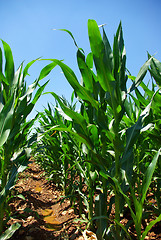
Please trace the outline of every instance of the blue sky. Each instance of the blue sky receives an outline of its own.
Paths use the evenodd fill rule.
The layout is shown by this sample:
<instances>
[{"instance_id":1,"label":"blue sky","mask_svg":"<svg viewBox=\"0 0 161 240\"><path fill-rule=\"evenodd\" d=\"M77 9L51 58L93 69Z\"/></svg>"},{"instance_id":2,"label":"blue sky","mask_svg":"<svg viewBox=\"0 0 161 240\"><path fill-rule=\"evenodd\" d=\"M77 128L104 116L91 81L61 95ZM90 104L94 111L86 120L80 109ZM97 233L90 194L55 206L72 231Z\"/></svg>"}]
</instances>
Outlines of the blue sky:
<instances>
[{"instance_id":1,"label":"blue sky","mask_svg":"<svg viewBox=\"0 0 161 240\"><path fill-rule=\"evenodd\" d=\"M76 57L76 48L71 38L67 33L59 31L53 31L52 28L57 29L64 28L70 30L73 34L79 46L88 54L90 50L89 46L87 24L88 19L95 19L99 25L106 23L105 30L112 46L113 38L121 19L122 23L127 56L127 67L134 76L136 76L140 68L147 59L147 50L151 55L156 54L156 58L161 61L161 0L137 0L133 1L125 0L101 0L97 1L93 0L83 0L79 1L73 0L56 0L0 0L0 14L1 18L0 31L0 38L7 42L10 46L12 50L15 63L16 70L21 62L25 60L25 64L38 57L64 59L64 62L73 69L79 80L80 76L77 66ZM54 91L59 95L63 95L70 101L72 90L60 70L57 66L45 80L51 79L45 91ZM29 85L37 78L41 69L48 62L37 62L29 69L30 76L27 80ZM40 98L34 110L43 111L43 106L47 106L47 102L52 102L54 105L54 99L49 95L45 95ZM42 84L46 81L44 80Z\"/></svg>"}]
</instances>

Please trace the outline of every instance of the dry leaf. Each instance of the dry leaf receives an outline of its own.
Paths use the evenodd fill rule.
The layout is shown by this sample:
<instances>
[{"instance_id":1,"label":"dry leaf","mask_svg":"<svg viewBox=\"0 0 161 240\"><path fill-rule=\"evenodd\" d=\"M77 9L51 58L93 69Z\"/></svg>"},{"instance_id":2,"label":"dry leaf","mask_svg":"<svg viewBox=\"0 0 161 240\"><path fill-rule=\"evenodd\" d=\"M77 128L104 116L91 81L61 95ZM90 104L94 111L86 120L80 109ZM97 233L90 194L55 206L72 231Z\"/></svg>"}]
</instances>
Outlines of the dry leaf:
<instances>
[{"instance_id":1,"label":"dry leaf","mask_svg":"<svg viewBox=\"0 0 161 240\"><path fill-rule=\"evenodd\" d=\"M47 217L45 217L44 220L46 224L45 223L46 227L53 229L58 230L60 230L62 227L62 223L56 220L55 216L53 215Z\"/></svg>"}]
</instances>

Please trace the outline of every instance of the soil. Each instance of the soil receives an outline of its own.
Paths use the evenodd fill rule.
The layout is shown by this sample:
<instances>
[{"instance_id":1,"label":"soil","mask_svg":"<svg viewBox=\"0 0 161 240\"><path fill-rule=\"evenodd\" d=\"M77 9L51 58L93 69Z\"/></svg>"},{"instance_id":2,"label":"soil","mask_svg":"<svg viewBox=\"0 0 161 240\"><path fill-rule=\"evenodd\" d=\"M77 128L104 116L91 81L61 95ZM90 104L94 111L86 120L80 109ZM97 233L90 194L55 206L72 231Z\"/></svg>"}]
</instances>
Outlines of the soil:
<instances>
[{"instance_id":1,"label":"soil","mask_svg":"<svg viewBox=\"0 0 161 240\"><path fill-rule=\"evenodd\" d=\"M21 226L14 234L10 239L13 240L50 240L54 239L77 240L84 240L97 239L95 234L91 232L86 230L86 224L79 219L79 215L75 213L73 208L71 207L69 199L64 198L62 191L52 183L47 181L44 173L38 165L32 160L27 169L20 175L15 187L13 195L19 195L11 200L10 205L12 214L11 219L8 223L10 225L14 223L19 222ZM157 240L161 239L161 225L160 223L153 227L145 239L148 240L154 239ZM132 228L131 227L131 231L134 240L136 236ZM122 223L128 219L123 219Z\"/></svg>"},{"instance_id":2,"label":"soil","mask_svg":"<svg viewBox=\"0 0 161 240\"><path fill-rule=\"evenodd\" d=\"M14 234L10 240L38 240L67 239L84 240L82 233L85 229L85 224L81 224L81 221L76 221L80 217L74 213L74 209L70 205L70 201L62 196L63 192L45 178L44 173L36 163L33 160L28 166L28 167L20 176L15 187L14 191L14 195L17 194L19 195L11 201L10 206L12 214L11 220L7 223L10 225L14 223L19 222L21 226Z\"/></svg>"}]
</instances>

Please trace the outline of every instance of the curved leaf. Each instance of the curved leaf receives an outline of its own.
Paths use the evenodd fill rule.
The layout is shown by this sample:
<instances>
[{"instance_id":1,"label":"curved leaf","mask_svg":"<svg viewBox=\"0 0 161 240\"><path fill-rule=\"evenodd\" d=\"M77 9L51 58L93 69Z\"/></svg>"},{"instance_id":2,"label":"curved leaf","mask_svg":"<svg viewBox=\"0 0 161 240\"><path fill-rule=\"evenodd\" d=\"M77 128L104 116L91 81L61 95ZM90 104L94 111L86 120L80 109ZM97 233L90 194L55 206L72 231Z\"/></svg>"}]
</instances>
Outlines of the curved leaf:
<instances>
[{"instance_id":1,"label":"curved leaf","mask_svg":"<svg viewBox=\"0 0 161 240\"><path fill-rule=\"evenodd\" d=\"M92 96L90 92L83 87L81 86L76 77L74 73L71 68L70 68L66 65L60 61L55 59L53 59L53 63L54 62L60 66L66 78L74 90L81 99L88 102L89 103L94 107L97 109L98 109L98 103Z\"/></svg>"},{"instance_id":2,"label":"curved leaf","mask_svg":"<svg viewBox=\"0 0 161 240\"><path fill-rule=\"evenodd\" d=\"M138 87L140 83L141 83L144 78L146 74L150 64L151 64L152 58L152 56L150 59L146 61L142 67L141 67L139 72L136 78L135 79L135 80L132 85L128 90L128 93L133 91L136 87Z\"/></svg>"},{"instance_id":3,"label":"curved leaf","mask_svg":"<svg viewBox=\"0 0 161 240\"><path fill-rule=\"evenodd\" d=\"M15 223L13 224L0 236L0 240L5 240L10 239L15 232L17 230L22 226L18 223Z\"/></svg>"},{"instance_id":4,"label":"curved leaf","mask_svg":"<svg viewBox=\"0 0 161 240\"><path fill-rule=\"evenodd\" d=\"M143 205L146 195L146 194L151 183L151 180L156 167L157 161L159 157L160 153L160 149L161 150L160 148L157 153L155 155L152 161L148 167L145 173L142 184L142 196L141 201L142 205Z\"/></svg>"},{"instance_id":5,"label":"curved leaf","mask_svg":"<svg viewBox=\"0 0 161 240\"><path fill-rule=\"evenodd\" d=\"M8 83L12 85L12 83L14 76L14 63L11 49L10 47L5 41L1 40L3 45L6 62L5 65L5 75L8 82Z\"/></svg>"},{"instance_id":6,"label":"curved leaf","mask_svg":"<svg viewBox=\"0 0 161 240\"><path fill-rule=\"evenodd\" d=\"M38 79L41 80L48 75L51 71L57 64L54 62L51 63L44 67L41 71Z\"/></svg>"},{"instance_id":7,"label":"curved leaf","mask_svg":"<svg viewBox=\"0 0 161 240\"><path fill-rule=\"evenodd\" d=\"M114 82L115 80L110 70L111 66L110 67L109 62L106 55L105 48L99 29L98 25L97 25L96 21L92 20L88 20L88 32L90 44L94 59L94 61L96 68L99 81L104 91L108 91L112 96L112 89L111 82Z\"/></svg>"},{"instance_id":8,"label":"curved leaf","mask_svg":"<svg viewBox=\"0 0 161 240\"><path fill-rule=\"evenodd\" d=\"M85 61L85 57L82 52L78 50L77 55L77 57L78 65L82 75L83 81L85 85L86 89L92 93L94 92L93 80L93 76L92 75L91 70L87 65Z\"/></svg>"},{"instance_id":9,"label":"curved leaf","mask_svg":"<svg viewBox=\"0 0 161 240\"><path fill-rule=\"evenodd\" d=\"M12 125L12 121L14 110L14 98L15 100L14 94L3 108L1 112L0 113L0 147L3 146L3 145L7 140L11 130Z\"/></svg>"}]
</instances>

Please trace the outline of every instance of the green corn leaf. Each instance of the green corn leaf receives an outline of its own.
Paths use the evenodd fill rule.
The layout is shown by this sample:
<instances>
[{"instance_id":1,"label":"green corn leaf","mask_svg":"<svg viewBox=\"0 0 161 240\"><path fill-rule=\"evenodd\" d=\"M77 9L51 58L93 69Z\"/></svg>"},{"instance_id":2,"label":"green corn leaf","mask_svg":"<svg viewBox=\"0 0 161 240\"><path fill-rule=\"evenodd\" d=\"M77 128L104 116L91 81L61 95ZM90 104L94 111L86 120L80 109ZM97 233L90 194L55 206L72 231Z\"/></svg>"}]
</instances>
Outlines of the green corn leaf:
<instances>
[{"instance_id":1,"label":"green corn leaf","mask_svg":"<svg viewBox=\"0 0 161 240\"><path fill-rule=\"evenodd\" d=\"M2 63L2 52L0 49L0 116L0 142L1 154L3 151L3 156L2 160L0 164L2 169L0 182L4 184L1 186L0 199L0 206L4 202L5 209L1 214L1 221L3 220L4 214L7 210L7 197L14 185L19 172L23 171L26 167L24 161L28 162L27 145L32 143L27 140L27 135L33 125L34 121L30 121L29 123L26 123L26 118L28 114L32 110L34 105L42 93L46 84L44 86L40 87L32 100L32 94L35 89L38 85L39 80L37 80L26 90L26 83L24 79L28 72L29 67L37 60L28 63L22 74L23 62L14 74L14 65L12 53L10 48L8 44L3 41L2 42L4 50L5 62L5 74L2 73L3 68ZM20 154L21 147L26 152ZM41 72L41 78L43 78L45 74L44 72ZM5 235L4 239L7 239Z\"/></svg>"},{"instance_id":2,"label":"green corn leaf","mask_svg":"<svg viewBox=\"0 0 161 240\"><path fill-rule=\"evenodd\" d=\"M64 112L64 113L77 123L79 126L80 124L80 126L82 130L80 130L80 134L82 132L83 134L87 136L88 134L87 126L86 121L82 115L76 112L69 108L64 104L59 96L53 92L50 92L52 96L56 99Z\"/></svg>"},{"instance_id":3,"label":"green corn leaf","mask_svg":"<svg viewBox=\"0 0 161 240\"><path fill-rule=\"evenodd\" d=\"M6 62L5 65L5 75L8 83L12 85L12 83L14 76L14 63L13 59L12 52L8 44L2 40L1 40L3 45Z\"/></svg>"},{"instance_id":4,"label":"green corn leaf","mask_svg":"<svg viewBox=\"0 0 161 240\"><path fill-rule=\"evenodd\" d=\"M118 189L120 193L121 193L125 200L128 205L129 209L130 209L131 215L137 229L138 223L138 219L133 210L132 205L131 199L125 194L121 188L120 184L116 178L115 177L111 177L109 174L104 171L100 171L100 176L101 174L104 178L109 179L112 181L112 186L113 184L114 189ZM138 202L139 208L141 207L135 196L135 193L134 196L134 201ZM133 191L132 192L133 194Z\"/></svg>"},{"instance_id":5,"label":"green corn leaf","mask_svg":"<svg viewBox=\"0 0 161 240\"><path fill-rule=\"evenodd\" d=\"M153 57L151 63L150 67L152 68L150 69L149 70L152 77L153 75L153 77L158 85L161 87L161 62L158 61L158 60Z\"/></svg>"},{"instance_id":6,"label":"green corn leaf","mask_svg":"<svg viewBox=\"0 0 161 240\"><path fill-rule=\"evenodd\" d=\"M7 80L3 74L4 73L0 72L0 82L2 82L6 84L6 85L10 85L9 84Z\"/></svg>"},{"instance_id":7,"label":"green corn leaf","mask_svg":"<svg viewBox=\"0 0 161 240\"><path fill-rule=\"evenodd\" d=\"M106 179L109 180L110 178L113 187L115 188L113 189L118 189L121 194L122 194L126 201L131 212L132 217L134 221L137 221L136 217L134 213L131 205L131 201L129 197L122 191L120 184L116 178L115 177L111 177L108 173L102 170L99 172L101 176L102 176Z\"/></svg>"},{"instance_id":8,"label":"green corn leaf","mask_svg":"<svg viewBox=\"0 0 161 240\"><path fill-rule=\"evenodd\" d=\"M151 58L152 57L152 60L150 66L152 70L156 75L160 75L161 73L161 62L152 56L150 56L150 55L149 53L148 58Z\"/></svg>"},{"instance_id":9,"label":"green corn leaf","mask_svg":"<svg viewBox=\"0 0 161 240\"><path fill-rule=\"evenodd\" d=\"M127 91L127 86L126 88L128 77L126 74L126 51L123 56L122 60L120 64L120 72L119 77L120 87L124 95L125 96L126 96L125 94ZM125 98L124 96L123 101Z\"/></svg>"},{"instance_id":10,"label":"green corn leaf","mask_svg":"<svg viewBox=\"0 0 161 240\"><path fill-rule=\"evenodd\" d=\"M9 100L6 105L5 105L0 113L0 147L3 146L3 145L7 140L9 136L11 129L12 125L12 121L14 110L14 102L15 96L13 95Z\"/></svg>"},{"instance_id":11,"label":"green corn leaf","mask_svg":"<svg viewBox=\"0 0 161 240\"><path fill-rule=\"evenodd\" d=\"M113 83L111 87L111 82L114 82L115 80L110 70L111 66L109 66L108 62L109 62L106 56L105 48L97 23L93 20L88 20L88 32L90 44L94 59L94 61L96 68L98 76L99 81L101 85L104 90L110 92L110 95L112 95Z\"/></svg>"},{"instance_id":12,"label":"green corn leaf","mask_svg":"<svg viewBox=\"0 0 161 240\"><path fill-rule=\"evenodd\" d=\"M65 29L58 29L58 30L67 32L71 37L73 40L76 47L79 48L73 35L69 30ZM55 30L57 29L52 29Z\"/></svg>"},{"instance_id":13,"label":"green corn leaf","mask_svg":"<svg viewBox=\"0 0 161 240\"><path fill-rule=\"evenodd\" d=\"M147 234L150 230L156 223L161 221L161 213L157 218L149 223L146 228L142 235L141 240L144 240Z\"/></svg>"},{"instance_id":14,"label":"green corn leaf","mask_svg":"<svg viewBox=\"0 0 161 240\"><path fill-rule=\"evenodd\" d=\"M25 134L25 136L29 133L31 129L34 124L34 123L37 119L39 115L38 113L33 120L32 118L30 121L24 123L24 126L22 128L22 134Z\"/></svg>"},{"instance_id":15,"label":"green corn leaf","mask_svg":"<svg viewBox=\"0 0 161 240\"><path fill-rule=\"evenodd\" d=\"M3 92L1 90L0 95L0 112L1 112L4 106Z\"/></svg>"},{"instance_id":16,"label":"green corn leaf","mask_svg":"<svg viewBox=\"0 0 161 240\"><path fill-rule=\"evenodd\" d=\"M38 79L41 80L48 75L51 71L57 64L54 62L51 63L44 67L41 71Z\"/></svg>"},{"instance_id":17,"label":"green corn leaf","mask_svg":"<svg viewBox=\"0 0 161 240\"><path fill-rule=\"evenodd\" d=\"M4 82L6 85L10 85L9 84L7 80L3 74L2 72L2 68L3 66L2 65L3 61L2 63L3 60L2 55L2 51L0 47L0 82Z\"/></svg>"},{"instance_id":18,"label":"green corn leaf","mask_svg":"<svg viewBox=\"0 0 161 240\"><path fill-rule=\"evenodd\" d=\"M97 219L95 218L96 222L97 230L96 234L98 239L104 239L105 231L106 233L107 229L108 225L107 220L108 222L107 215L104 219L103 216L107 210L106 207L107 207L107 203L106 203L104 194L102 193L100 194L99 195L95 197L95 215L97 218Z\"/></svg>"},{"instance_id":19,"label":"green corn leaf","mask_svg":"<svg viewBox=\"0 0 161 240\"><path fill-rule=\"evenodd\" d=\"M132 239L125 226L119 222L115 219L114 218L115 223L121 227L128 237L128 239L132 240Z\"/></svg>"},{"instance_id":20,"label":"green corn leaf","mask_svg":"<svg viewBox=\"0 0 161 240\"><path fill-rule=\"evenodd\" d=\"M130 88L129 87L128 93L133 91L136 87L138 87L144 78L146 74L150 64L151 64L152 58L150 58L150 59L146 61L142 67L141 67L139 72L136 78L135 79L135 80Z\"/></svg>"},{"instance_id":21,"label":"green corn leaf","mask_svg":"<svg viewBox=\"0 0 161 240\"><path fill-rule=\"evenodd\" d=\"M86 183L89 187L89 178L86 171L84 170L82 166L76 158L76 165L80 171L81 175L85 180Z\"/></svg>"},{"instance_id":22,"label":"green corn leaf","mask_svg":"<svg viewBox=\"0 0 161 240\"><path fill-rule=\"evenodd\" d=\"M21 173L22 172L26 169L28 162L29 159L31 155L30 152L31 154L31 149L29 148L25 148L25 150L21 149L19 151L16 155L15 153L14 159L13 157L12 160L17 167L17 173ZM14 171L13 174L11 175L14 175ZM12 171L11 172L12 174Z\"/></svg>"},{"instance_id":23,"label":"green corn leaf","mask_svg":"<svg viewBox=\"0 0 161 240\"><path fill-rule=\"evenodd\" d=\"M71 97L71 103L73 103L74 99L74 92L73 90ZM75 102L75 104L76 104L76 103Z\"/></svg>"},{"instance_id":24,"label":"green corn leaf","mask_svg":"<svg viewBox=\"0 0 161 240\"><path fill-rule=\"evenodd\" d=\"M121 160L122 169L124 169L129 179L130 179L132 175L133 163L133 147L136 142L137 139L140 133L140 131L143 127L143 122L144 120L149 114L152 102L152 99L151 101L141 114L137 122L131 127L127 129L126 134L126 146L122 157Z\"/></svg>"},{"instance_id":25,"label":"green corn leaf","mask_svg":"<svg viewBox=\"0 0 161 240\"><path fill-rule=\"evenodd\" d=\"M99 147L99 136L97 127L93 124L90 124L88 127L88 129L91 135L90 136L91 139L93 143L93 145L97 147L98 145Z\"/></svg>"},{"instance_id":26,"label":"green corn leaf","mask_svg":"<svg viewBox=\"0 0 161 240\"><path fill-rule=\"evenodd\" d=\"M92 93L93 93L94 89L92 88L94 88L93 83L93 77L90 69L87 65L85 61L85 57L83 53L79 50L77 52L77 59L79 68L82 75L83 81L85 85L86 89Z\"/></svg>"},{"instance_id":27,"label":"green corn leaf","mask_svg":"<svg viewBox=\"0 0 161 240\"><path fill-rule=\"evenodd\" d=\"M118 46L120 54L122 54L124 51L124 41L123 36L122 25L121 21L120 21L117 31L116 36L118 44Z\"/></svg>"},{"instance_id":28,"label":"green corn leaf","mask_svg":"<svg viewBox=\"0 0 161 240\"><path fill-rule=\"evenodd\" d=\"M52 115L52 110L50 104L48 102L48 107L51 117Z\"/></svg>"},{"instance_id":29,"label":"green corn leaf","mask_svg":"<svg viewBox=\"0 0 161 240\"><path fill-rule=\"evenodd\" d=\"M48 81L40 87L39 88L36 93L32 102L32 103L34 106L36 102L37 102L45 88L49 81Z\"/></svg>"},{"instance_id":30,"label":"green corn leaf","mask_svg":"<svg viewBox=\"0 0 161 240\"><path fill-rule=\"evenodd\" d=\"M5 240L10 239L15 232L16 231L22 226L18 223L15 223L13 224L0 236L0 240Z\"/></svg>"},{"instance_id":31,"label":"green corn leaf","mask_svg":"<svg viewBox=\"0 0 161 240\"><path fill-rule=\"evenodd\" d=\"M16 71L14 76L12 88L13 90L11 91L14 91L14 87L15 89L17 86L17 91L19 86L20 89L22 86L23 73L22 75L23 62L19 67L17 71Z\"/></svg>"},{"instance_id":32,"label":"green corn leaf","mask_svg":"<svg viewBox=\"0 0 161 240\"><path fill-rule=\"evenodd\" d=\"M73 121L72 120L67 114L65 114L61 108L55 107L55 108L63 118L69 121ZM50 118L49 115L48 117Z\"/></svg>"},{"instance_id":33,"label":"green corn leaf","mask_svg":"<svg viewBox=\"0 0 161 240\"><path fill-rule=\"evenodd\" d=\"M30 85L24 95L18 99L18 101L17 114L21 114L22 117L22 115L24 116L28 115L27 111L26 111L28 106L30 109L32 104L32 106L35 106L31 103L27 104L31 99L32 94L35 89L37 85L37 82L34 82L34 83Z\"/></svg>"},{"instance_id":34,"label":"green corn leaf","mask_svg":"<svg viewBox=\"0 0 161 240\"><path fill-rule=\"evenodd\" d=\"M156 83L160 86L161 86L161 76L155 73L153 70L149 69L149 71L151 75L154 79Z\"/></svg>"},{"instance_id":35,"label":"green corn leaf","mask_svg":"<svg viewBox=\"0 0 161 240\"><path fill-rule=\"evenodd\" d=\"M87 55L86 62L87 66L91 69L93 69L93 55L94 54L90 53Z\"/></svg>"},{"instance_id":36,"label":"green corn leaf","mask_svg":"<svg viewBox=\"0 0 161 240\"><path fill-rule=\"evenodd\" d=\"M120 86L119 81L119 75L120 59L119 48L118 44L118 40L116 36L114 38L113 52L114 68L114 77L117 82L118 87Z\"/></svg>"},{"instance_id":37,"label":"green corn leaf","mask_svg":"<svg viewBox=\"0 0 161 240\"><path fill-rule=\"evenodd\" d=\"M53 61L60 66L66 78L74 90L81 99L89 103L94 107L97 109L98 109L98 102L92 97L90 92L80 85L73 71L66 65L60 61L55 59Z\"/></svg>"},{"instance_id":38,"label":"green corn leaf","mask_svg":"<svg viewBox=\"0 0 161 240\"><path fill-rule=\"evenodd\" d=\"M132 197L134 204L136 216L134 217L133 215L133 220L136 221L136 225L138 225L138 223L142 216L142 211L143 209L140 203L135 194L135 191L133 187L131 179L126 175L126 178L130 188L130 193Z\"/></svg>"},{"instance_id":39,"label":"green corn leaf","mask_svg":"<svg viewBox=\"0 0 161 240\"><path fill-rule=\"evenodd\" d=\"M120 85L119 86L124 93L128 92L127 91L126 87L126 83L128 78L126 75L126 51L125 49L123 36L122 23L120 22L116 35L117 42L119 53L118 55L118 52L116 56L120 57L119 58L117 61L119 64L118 69L117 67L119 74L118 78L119 84L117 84L117 86ZM117 93L119 90L118 88ZM115 59L115 54L114 57ZM115 41L114 42L115 44Z\"/></svg>"},{"instance_id":40,"label":"green corn leaf","mask_svg":"<svg viewBox=\"0 0 161 240\"><path fill-rule=\"evenodd\" d=\"M136 108L140 108L141 110L141 104L139 100L131 94L129 94L135 104L134 107ZM135 113L135 111L137 109L134 109L133 114L137 115Z\"/></svg>"},{"instance_id":41,"label":"green corn leaf","mask_svg":"<svg viewBox=\"0 0 161 240\"><path fill-rule=\"evenodd\" d=\"M0 72L2 72L2 69L3 65L2 67L3 61L3 56L2 58L3 54L2 56L2 51L0 47Z\"/></svg>"},{"instance_id":42,"label":"green corn leaf","mask_svg":"<svg viewBox=\"0 0 161 240\"><path fill-rule=\"evenodd\" d=\"M24 121L24 120L30 113L33 109L36 103L42 94L42 93L44 90L49 81L48 81L40 87L38 89L35 95L33 100L28 105L29 100L31 97L31 95L35 89L37 85L37 81L35 82L29 86L27 91L26 91L25 95L18 99L19 103L17 110L17 114L19 114L21 116L19 120L22 122ZM23 119L22 117L23 115Z\"/></svg>"},{"instance_id":43,"label":"green corn leaf","mask_svg":"<svg viewBox=\"0 0 161 240\"><path fill-rule=\"evenodd\" d=\"M29 69L32 65L34 63L39 60L40 60L40 58L36 58L38 59L33 60L27 64L23 71L23 78L25 78L28 74L29 76L28 71Z\"/></svg>"},{"instance_id":44,"label":"green corn leaf","mask_svg":"<svg viewBox=\"0 0 161 240\"><path fill-rule=\"evenodd\" d=\"M149 86L146 86L144 82L141 82L140 85L148 96L149 96L151 99L154 93L155 92L151 90L147 87Z\"/></svg>"},{"instance_id":45,"label":"green corn leaf","mask_svg":"<svg viewBox=\"0 0 161 240\"><path fill-rule=\"evenodd\" d=\"M141 104L145 107L148 105L149 101L150 100L146 100L144 96L143 97L141 93L138 89L137 87L135 90L135 91L137 98L140 104Z\"/></svg>"},{"instance_id":46,"label":"green corn leaf","mask_svg":"<svg viewBox=\"0 0 161 240\"><path fill-rule=\"evenodd\" d=\"M23 92L24 94L25 95L21 94L23 95L19 98L18 97L18 101L20 98L20 102L25 101L26 101L26 103L30 101L31 99L32 94L34 90L35 90L38 85L38 80L34 81L28 88L26 92L26 88L25 91ZM27 100L24 99L28 98L27 99Z\"/></svg>"},{"instance_id":47,"label":"green corn leaf","mask_svg":"<svg viewBox=\"0 0 161 240\"><path fill-rule=\"evenodd\" d=\"M32 94L38 85L38 81L40 80L35 80L32 84L28 86L27 91L26 89L23 93L25 94L20 97L20 102L23 101L27 96L27 101L25 100L27 102L29 102L31 99Z\"/></svg>"},{"instance_id":48,"label":"green corn leaf","mask_svg":"<svg viewBox=\"0 0 161 240\"><path fill-rule=\"evenodd\" d=\"M104 27L103 29L103 41L104 43L106 56L109 68L112 74L113 66L113 53L108 39L104 30Z\"/></svg>"},{"instance_id":49,"label":"green corn leaf","mask_svg":"<svg viewBox=\"0 0 161 240\"><path fill-rule=\"evenodd\" d=\"M132 121L133 109L133 104L130 97L128 100L127 97L124 103L125 110L127 114L128 118L130 118Z\"/></svg>"},{"instance_id":50,"label":"green corn leaf","mask_svg":"<svg viewBox=\"0 0 161 240\"><path fill-rule=\"evenodd\" d=\"M67 132L71 133L80 143L84 143L88 148L92 150L92 146L91 143L87 137L79 133L74 132L70 129L66 127L63 127L55 126L49 129L50 130L45 131L40 138L44 136L43 135L47 133L52 130L55 130Z\"/></svg>"},{"instance_id":51,"label":"green corn leaf","mask_svg":"<svg viewBox=\"0 0 161 240\"><path fill-rule=\"evenodd\" d=\"M133 165L133 145L135 144L138 137L141 129L142 127L142 118L140 117L136 124L131 127L127 129L126 134L126 146L122 157L121 160L122 170L123 168L130 179L132 175Z\"/></svg>"},{"instance_id":52,"label":"green corn leaf","mask_svg":"<svg viewBox=\"0 0 161 240\"><path fill-rule=\"evenodd\" d=\"M27 148L19 153L17 153L17 157L16 155L14 160L13 158L13 160L15 164L11 169L9 174L9 178L7 183L5 187L4 187L0 193L0 204L1 204L5 201L6 197L11 189L14 187L16 178L18 174L19 173L26 169L28 162L29 157L30 159L30 152Z\"/></svg>"},{"instance_id":53,"label":"green corn leaf","mask_svg":"<svg viewBox=\"0 0 161 240\"><path fill-rule=\"evenodd\" d=\"M148 167L145 173L142 185L142 194L141 201L142 205L143 205L146 195L148 189L151 183L151 180L156 167L157 162L160 154L160 148L157 153L155 155L152 161Z\"/></svg>"},{"instance_id":54,"label":"green corn leaf","mask_svg":"<svg viewBox=\"0 0 161 240\"><path fill-rule=\"evenodd\" d=\"M15 196L24 201L26 201L26 199L22 194L19 194Z\"/></svg>"}]
</instances>

